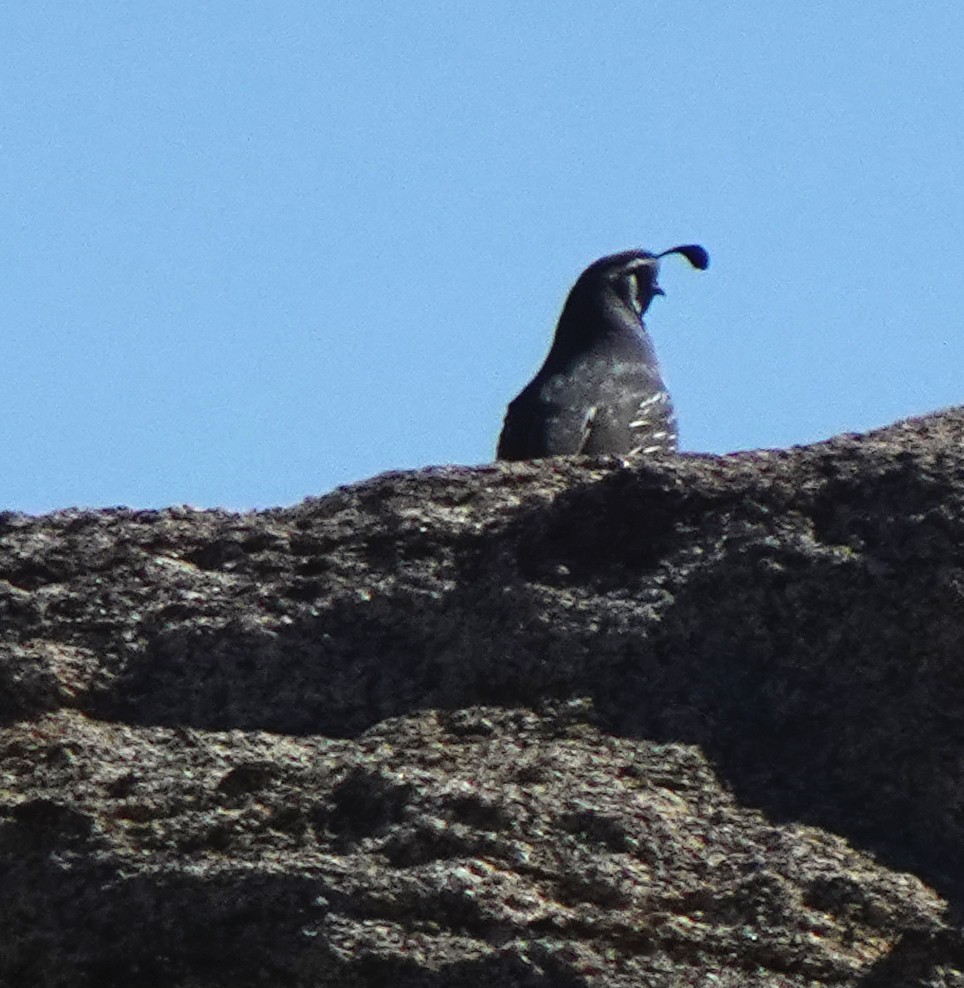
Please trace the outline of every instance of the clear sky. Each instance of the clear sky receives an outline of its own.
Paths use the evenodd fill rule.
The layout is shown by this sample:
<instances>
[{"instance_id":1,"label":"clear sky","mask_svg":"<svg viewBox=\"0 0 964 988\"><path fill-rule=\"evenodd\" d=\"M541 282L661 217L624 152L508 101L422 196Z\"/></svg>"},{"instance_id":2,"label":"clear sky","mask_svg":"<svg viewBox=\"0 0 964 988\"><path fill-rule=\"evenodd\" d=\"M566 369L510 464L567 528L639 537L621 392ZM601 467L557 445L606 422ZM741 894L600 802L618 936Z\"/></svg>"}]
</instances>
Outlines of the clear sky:
<instances>
[{"instance_id":1,"label":"clear sky","mask_svg":"<svg viewBox=\"0 0 964 988\"><path fill-rule=\"evenodd\" d=\"M772 0L634 0L466 3L430 0L166 0L162 3L7 0L0 16L0 509L184 503L241 508L286 504L389 469L490 461L504 409L544 357L565 295L582 268L599 256L638 245L656 251L681 242L701 242L713 256L705 274L669 257L647 320L678 408L684 449L717 452L809 442L964 401L964 2L776 2Z\"/></svg>"}]
</instances>

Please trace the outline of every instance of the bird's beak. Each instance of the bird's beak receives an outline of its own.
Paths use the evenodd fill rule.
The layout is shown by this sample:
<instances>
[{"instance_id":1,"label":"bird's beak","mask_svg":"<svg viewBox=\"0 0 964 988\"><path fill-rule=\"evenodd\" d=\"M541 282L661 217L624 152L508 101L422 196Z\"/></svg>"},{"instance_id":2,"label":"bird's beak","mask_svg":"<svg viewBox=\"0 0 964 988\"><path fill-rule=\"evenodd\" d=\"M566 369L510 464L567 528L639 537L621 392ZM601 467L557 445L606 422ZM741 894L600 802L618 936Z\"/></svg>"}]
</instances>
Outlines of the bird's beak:
<instances>
[{"instance_id":1,"label":"bird's beak","mask_svg":"<svg viewBox=\"0 0 964 988\"><path fill-rule=\"evenodd\" d=\"M666 293L657 285L652 285L651 292L653 296L665 296Z\"/></svg>"}]
</instances>

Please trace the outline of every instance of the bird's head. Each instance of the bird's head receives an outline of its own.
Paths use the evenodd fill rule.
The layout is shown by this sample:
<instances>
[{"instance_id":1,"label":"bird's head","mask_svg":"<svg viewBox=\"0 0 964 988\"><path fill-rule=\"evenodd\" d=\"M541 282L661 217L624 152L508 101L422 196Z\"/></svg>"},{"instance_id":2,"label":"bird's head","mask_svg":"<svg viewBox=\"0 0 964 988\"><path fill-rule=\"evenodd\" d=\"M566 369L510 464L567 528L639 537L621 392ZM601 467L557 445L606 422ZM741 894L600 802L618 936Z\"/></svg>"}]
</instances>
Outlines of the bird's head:
<instances>
[{"instance_id":1,"label":"bird's head","mask_svg":"<svg viewBox=\"0 0 964 988\"><path fill-rule=\"evenodd\" d=\"M630 250L607 256L596 261L583 272L572 289L571 298L585 302L606 304L614 299L632 312L640 319L655 296L664 294L658 283L659 259L669 254L678 253L685 257L693 267L703 270L708 266L709 256L703 247L694 244L678 246L655 255L643 250Z\"/></svg>"}]
</instances>

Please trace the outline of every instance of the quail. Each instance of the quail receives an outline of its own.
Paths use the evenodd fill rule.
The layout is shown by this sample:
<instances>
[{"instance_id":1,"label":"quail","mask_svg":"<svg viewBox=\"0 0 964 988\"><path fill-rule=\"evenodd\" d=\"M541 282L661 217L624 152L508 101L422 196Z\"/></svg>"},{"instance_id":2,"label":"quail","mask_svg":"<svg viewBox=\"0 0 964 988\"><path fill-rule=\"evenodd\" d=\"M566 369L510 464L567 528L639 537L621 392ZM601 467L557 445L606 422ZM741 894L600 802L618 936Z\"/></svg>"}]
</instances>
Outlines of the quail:
<instances>
[{"instance_id":1,"label":"quail","mask_svg":"<svg viewBox=\"0 0 964 988\"><path fill-rule=\"evenodd\" d=\"M642 250L631 250L604 257L589 265L571 289L558 322L552 346L539 372L509 405L497 448L498 460L522 460L568 454L627 454L673 451L677 448L677 427L672 402L662 380L655 352L642 318L654 296L664 294L657 282L659 259L667 254L680 253L697 269L706 269L710 259L703 246L680 245L656 255Z\"/></svg>"}]
</instances>

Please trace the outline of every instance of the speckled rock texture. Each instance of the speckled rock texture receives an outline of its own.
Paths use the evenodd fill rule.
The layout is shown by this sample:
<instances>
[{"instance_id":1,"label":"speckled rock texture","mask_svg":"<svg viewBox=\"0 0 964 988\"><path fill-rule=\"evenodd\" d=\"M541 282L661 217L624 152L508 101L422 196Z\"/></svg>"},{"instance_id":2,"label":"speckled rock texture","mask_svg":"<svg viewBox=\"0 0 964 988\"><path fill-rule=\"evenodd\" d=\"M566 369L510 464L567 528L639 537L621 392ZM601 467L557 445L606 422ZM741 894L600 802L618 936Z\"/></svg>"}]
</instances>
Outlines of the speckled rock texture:
<instances>
[{"instance_id":1,"label":"speckled rock texture","mask_svg":"<svg viewBox=\"0 0 964 988\"><path fill-rule=\"evenodd\" d=\"M751 988L964 986L964 410L958 409L807 447L634 462L587 458L386 475L289 508L249 514L196 510L63 512L40 518L0 515L0 985L57 988L268 986L306 988L747 986Z\"/></svg>"}]
</instances>

